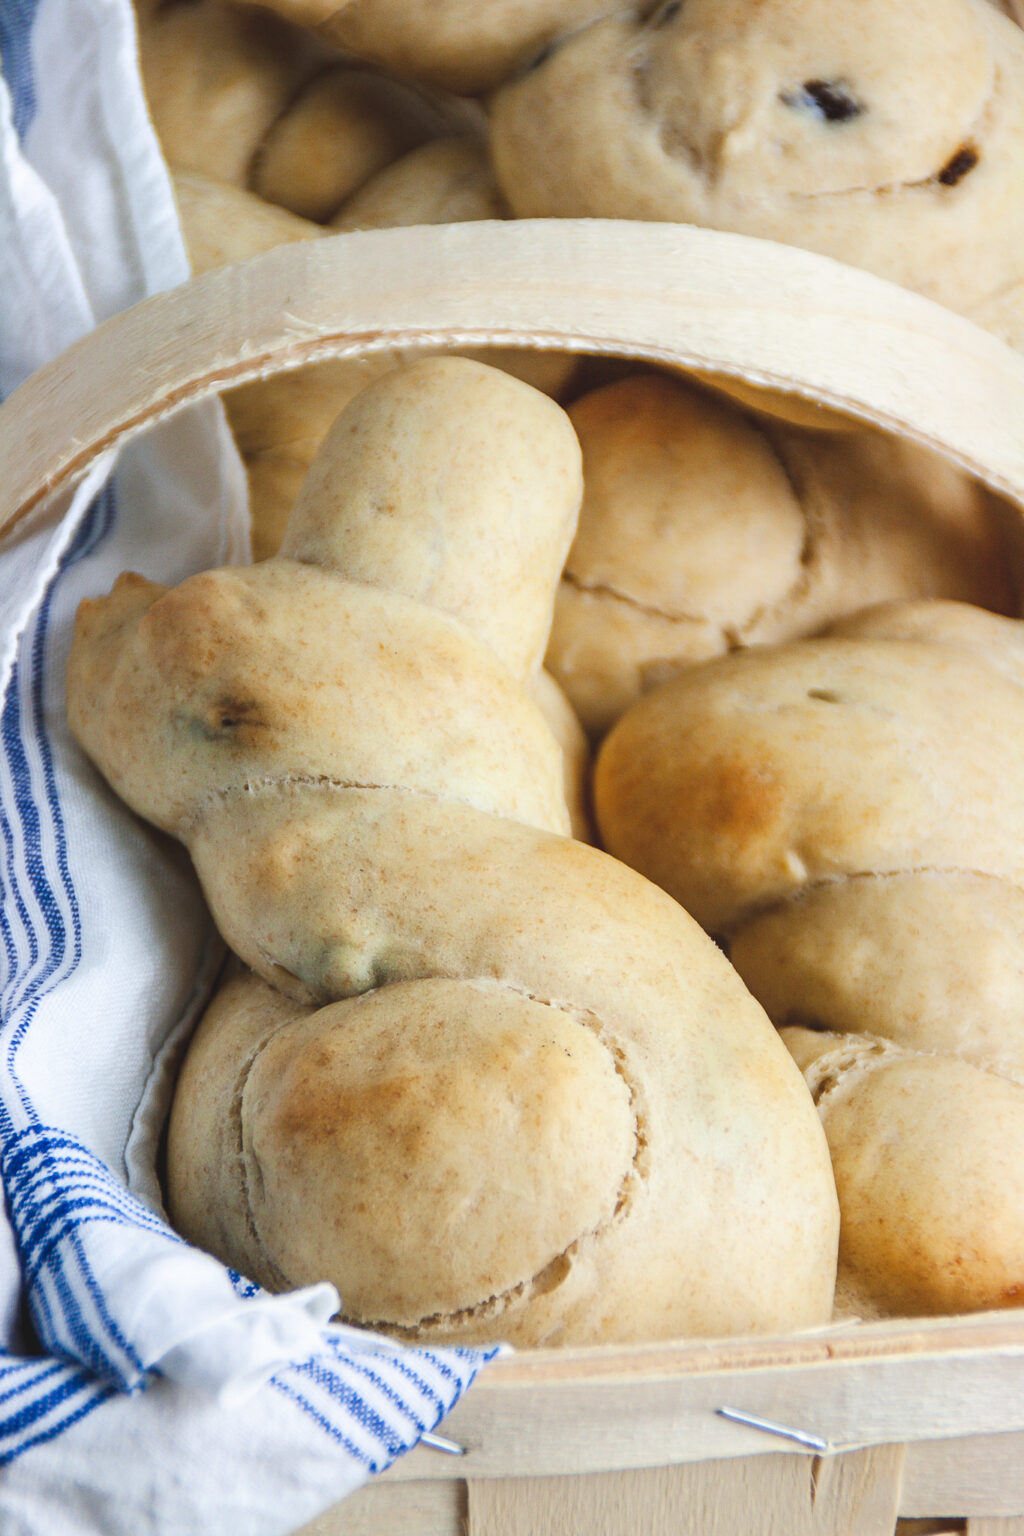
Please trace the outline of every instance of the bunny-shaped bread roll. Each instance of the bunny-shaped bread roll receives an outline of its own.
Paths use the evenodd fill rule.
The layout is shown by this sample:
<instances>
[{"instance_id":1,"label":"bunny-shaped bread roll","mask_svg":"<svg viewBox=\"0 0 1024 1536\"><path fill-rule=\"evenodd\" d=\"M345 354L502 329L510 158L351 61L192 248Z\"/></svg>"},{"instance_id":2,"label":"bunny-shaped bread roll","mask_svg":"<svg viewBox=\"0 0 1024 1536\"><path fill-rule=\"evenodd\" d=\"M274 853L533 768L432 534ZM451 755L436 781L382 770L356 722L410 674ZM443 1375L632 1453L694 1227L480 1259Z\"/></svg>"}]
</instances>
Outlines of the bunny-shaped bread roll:
<instances>
[{"instance_id":1,"label":"bunny-shaped bread roll","mask_svg":"<svg viewBox=\"0 0 1024 1536\"><path fill-rule=\"evenodd\" d=\"M168 1174L171 1211L185 1234L272 1288L333 1278L349 1318L416 1337L507 1338L522 1344L751 1331L812 1325L831 1314L837 1216L826 1145L804 1082L765 1017L716 947L669 897L603 853L567 837L557 750L526 689L544 654L553 596L580 498L580 450L564 412L521 382L467 359L433 358L383 376L343 412L314 463L279 556L252 569L209 572L168 591L131 576L80 614L68 677L69 717L81 742L128 804L187 842L222 933L253 970L218 997L190 1049L171 1118Z\"/></svg>"},{"instance_id":2,"label":"bunny-shaped bread roll","mask_svg":"<svg viewBox=\"0 0 1024 1536\"><path fill-rule=\"evenodd\" d=\"M565 39L536 69L498 91L491 113L492 147L499 182L517 217L612 217L692 223L802 246L862 267L972 316L1015 345L1024 346L1024 42L1020 28L984 0L692 0L670 2L638 9L622 8Z\"/></svg>"}]
</instances>

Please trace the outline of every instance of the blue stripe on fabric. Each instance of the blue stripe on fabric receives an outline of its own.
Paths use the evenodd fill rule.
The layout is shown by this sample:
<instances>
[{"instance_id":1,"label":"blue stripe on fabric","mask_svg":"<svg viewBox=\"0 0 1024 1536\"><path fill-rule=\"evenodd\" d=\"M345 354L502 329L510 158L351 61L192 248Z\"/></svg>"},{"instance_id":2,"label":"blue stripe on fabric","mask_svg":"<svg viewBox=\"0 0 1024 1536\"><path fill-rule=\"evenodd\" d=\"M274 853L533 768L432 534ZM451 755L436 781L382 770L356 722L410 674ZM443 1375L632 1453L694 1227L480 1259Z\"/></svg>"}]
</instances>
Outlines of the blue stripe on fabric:
<instances>
[{"instance_id":1,"label":"blue stripe on fabric","mask_svg":"<svg viewBox=\"0 0 1024 1536\"><path fill-rule=\"evenodd\" d=\"M339 1373L313 1359L295 1367L296 1372L306 1377L327 1392L348 1414L356 1423L383 1446L393 1458L409 1443L407 1437L403 1435L360 1395L356 1387Z\"/></svg>"},{"instance_id":2,"label":"blue stripe on fabric","mask_svg":"<svg viewBox=\"0 0 1024 1536\"><path fill-rule=\"evenodd\" d=\"M3 1174L29 1292L29 1304L39 1334L47 1347L85 1362L105 1378L113 1378L123 1390L136 1391L145 1373L142 1361L118 1325L93 1274L79 1234L87 1222L104 1221L156 1235L173 1246L185 1246L183 1240L115 1179L110 1170L78 1140L60 1129L32 1127L9 1139L3 1151Z\"/></svg>"},{"instance_id":3,"label":"blue stripe on fabric","mask_svg":"<svg viewBox=\"0 0 1024 1536\"><path fill-rule=\"evenodd\" d=\"M6 1465L32 1446L54 1437L112 1395L112 1389L105 1383L97 1381L80 1368L49 1360L16 1359L0 1351L0 1404L10 1404L14 1398L24 1399L17 1408L0 1415L0 1465ZM11 1378L18 1378L13 1386L9 1385Z\"/></svg>"},{"instance_id":4,"label":"blue stripe on fabric","mask_svg":"<svg viewBox=\"0 0 1024 1536\"><path fill-rule=\"evenodd\" d=\"M45 1310L37 1306L38 1299L45 1296L38 1279L29 1294L29 1308L42 1342L54 1354L87 1366L96 1376L106 1380L117 1379L120 1373L112 1369L108 1351L85 1322L79 1296L64 1266L47 1266L46 1276L52 1283L54 1299L59 1310L57 1323L52 1322L53 1314L48 1301ZM48 1332L42 1325L43 1316L51 1319Z\"/></svg>"},{"instance_id":5,"label":"blue stripe on fabric","mask_svg":"<svg viewBox=\"0 0 1024 1536\"><path fill-rule=\"evenodd\" d=\"M17 1010L24 1010L8 1046L8 1061L11 1065L42 996L46 995L61 965L67 961L67 974L77 966L81 952L81 915L69 866L66 833L59 797L52 748L45 729L45 655L53 600L62 575L106 538L116 519L116 501L110 485L93 502L38 610L29 658L28 719L22 720L20 657L13 670L0 723L0 736L14 786L14 806L20 825L13 826L4 812L7 882L31 949L29 963L9 979L9 999L2 1022L7 1024ZM15 852L22 851L32 892L43 916L49 945L44 951L31 923L29 902L19 887ZM41 773L30 764L23 742L30 731L41 758ZM17 951L2 911L0 923L4 928L4 948L14 964ZM53 843L44 850L40 807L49 812L46 826ZM56 872L51 878L46 857L56 861ZM42 958L44 968L28 982Z\"/></svg>"},{"instance_id":6,"label":"blue stripe on fabric","mask_svg":"<svg viewBox=\"0 0 1024 1536\"><path fill-rule=\"evenodd\" d=\"M330 1419L310 1402L295 1388L277 1376L271 1378L268 1384L292 1400L327 1433L330 1438L340 1445L356 1460L363 1465L372 1473L382 1470L382 1466L345 1434L339 1425Z\"/></svg>"},{"instance_id":7,"label":"blue stripe on fabric","mask_svg":"<svg viewBox=\"0 0 1024 1536\"><path fill-rule=\"evenodd\" d=\"M83 1277L98 1314L113 1344L120 1349L132 1369L135 1378L122 1368L118 1373L121 1387L134 1392L144 1383L145 1369L140 1356L124 1334L108 1308L104 1293L93 1275L86 1256L77 1235L73 1240L76 1248Z\"/></svg>"},{"instance_id":8,"label":"blue stripe on fabric","mask_svg":"<svg viewBox=\"0 0 1024 1536\"><path fill-rule=\"evenodd\" d=\"M228 1277L235 1294L245 1301L260 1294L263 1289L260 1285L248 1279L235 1269L229 1268L227 1271Z\"/></svg>"},{"instance_id":9,"label":"blue stripe on fabric","mask_svg":"<svg viewBox=\"0 0 1024 1536\"><path fill-rule=\"evenodd\" d=\"M5 863L4 900L0 907L0 918L5 934L5 947L11 959L11 970L8 980L9 987L16 986L27 967L17 968L17 950L7 915L8 901L13 902L30 947L28 970L33 969L39 957L39 951L28 908L15 873L15 854L20 842L4 805L0 804L2 814L6 856ZM15 662L0 722L0 740L7 758L23 756L21 741L21 710L19 686L19 668ZM17 784L17 774L15 769L11 774ZM16 786L14 810L18 803Z\"/></svg>"},{"instance_id":10,"label":"blue stripe on fabric","mask_svg":"<svg viewBox=\"0 0 1024 1536\"><path fill-rule=\"evenodd\" d=\"M183 1240L166 1228L158 1225L143 1227L141 1223L130 1222L113 1207L97 1205L97 1201L84 1198L80 1200L63 1202L57 1215L67 1217L60 1224L46 1229L45 1242L38 1244L32 1251L32 1259L25 1264L25 1283L31 1285L42 1268L50 1262L55 1248L79 1231L87 1223L102 1221L132 1226L137 1230L147 1230L163 1237L169 1242L185 1245Z\"/></svg>"},{"instance_id":11,"label":"blue stripe on fabric","mask_svg":"<svg viewBox=\"0 0 1024 1536\"><path fill-rule=\"evenodd\" d=\"M40 1336L51 1350L85 1364L106 1384L133 1392L145 1381L141 1361L111 1314L78 1234L86 1222L102 1220L157 1233L174 1244L182 1240L124 1189L89 1150L61 1131L44 1131L15 1069L15 1057L44 996L79 965L82 941L81 911L70 869L67 839L52 748L46 729L46 659L54 601L60 581L68 569L98 547L115 524L118 505L109 485L88 509L22 641L0 717L0 750L4 751L11 789L0 812L3 831L5 899L0 908L0 929L9 966L3 1021L10 1028L6 1061L26 1117L36 1124L15 1137L9 1111L0 1118L5 1131L4 1170L30 1292L29 1305Z\"/></svg>"},{"instance_id":12,"label":"blue stripe on fabric","mask_svg":"<svg viewBox=\"0 0 1024 1536\"><path fill-rule=\"evenodd\" d=\"M450 1383L456 1383L459 1379L451 1367L440 1357L428 1351L422 1351L421 1356L430 1363L438 1372L442 1379Z\"/></svg>"},{"instance_id":13,"label":"blue stripe on fabric","mask_svg":"<svg viewBox=\"0 0 1024 1536\"><path fill-rule=\"evenodd\" d=\"M19 1011L21 1016L7 1045L8 1066L27 1119L36 1119L33 1107L14 1070L14 1058L42 998L79 963L81 948L80 914L68 863L65 829L59 801L52 751L44 726L44 661L50 614L56 585L66 570L100 544L116 522L117 508L113 487L108 485L95 499L84 518L38 611L29 658L28 720L23 722L22 673L26 642L11 674L0 720L0 740L14 786L13 807L0 806L0 824L4 844L3 900L0 904L0 930L9 971L0 1025L8 1025ZM57 897L46 872L39 804L49 811L47 826L56 856L56 880L66 902L71 928L71 953L68 959L68 932ZM48 951L41 948L26 892L21 889L18 853L23 854L33 895L42 912L49 943ZM16 913L28 950L27 963L17 966L18 947L11 914ZM30 730L41 757L41 774L30 765L23 743ZM12 1123L6 1107L0 1105L0 1127L9 1132Z\"/></svg>"},{"instance_id":14,"label":"blue stripe on fabric","mask_svg":"<svg viewBox=\"0 0 1024 1536\"><path fill-rule=\"evenodd\" d=\"M15 788L12 807L0 803L0 830L3 840L2 900L0 904L0 934L8 966L4 1001L0 1014L0 1028L21 1015L8 1042L6 1060L26 1118L36 1120L34 1108L14 1069L14 1059L43 997L78 964L81 952L81 921L68 862L66 835L59 800L52 751L44 724L44 661L50 614L56 586L65 571L94 550L106 538L117 520L117 504L113 484L98 493L74 536L36 616L34 637L30 652L29 720L23 722L21 690L25 645L12 670L0 719L0 741ZM69 907L72 930L70 962L62 973L61 966L67 955L67 927L45 869L39 803L49 810L49 829L56 852L57 880ZM33 892L43 914L51 946L44 958L25 891L21 889L19 852L23 854ZM42 759L41 793L23 745L26 730L31 730ZM28 951L27 963L18 966L18 944L11 913L16 914ZM0 1132L10 1134L13 1125L7 1107L0 1104Z\"/></svg>"},{"instance_id":15,"label":"blue stripe on fabric","mask_svg":"<svg viewBox=\"0 0 1024 1536\"><path fill-rule=\"evenodd\" d=\"M183 1240L158 1217L120 1185L102 1165L91 1165L81 1158L59 1157L45 1159L42 1168L36 1168L28 1178L20 1165L26 1159L14 1138L15 1154L2 1160L9 1187L8 1194L11 1215L27 1267L26 1278L30 1281L57 1241L86 1220L113 1221L165 1237L171 1243L184 1245ZM31 1157L39 1159L38 1148L31 1148ZM43 1187L35 1189L33 1178Z\"/></svg>"},{"instance_id":16,"label":"blue stripe on fabric","mask_svg":"<svg viewBox=\"0 0 1024 1536\"><path fill-rule=\"evenodd\" d=\"M63 1414L51 1424L37 1433L12 1444L6 1444L0 1439L0 1466L7 1465L32 1448L52 1440L79 1422L113 1395L114 1389L103 1383L89 1381L83 1377L77 1395L84 1391L89 1394L69 1412Z\"/></svg>"},{"instance_id":17,"label":"blue stripe on fabric","mask_svg":"<svg viewBox=\"0 0 1024 1536\"><path fill-rule=\"evenodd\" d=\"M364 1357L353 1355L348 1362L349 1369L364 1378L400 1412L412 1422L418 1432L422 1434L427 1428L427 1424L406 1400L400 1396L396 1389L366 1363Z\"/></svg>"},{"instance_id":18,"label":"blue stripe on fabric","mask_svg":"<svg viewBox=\"0 0 1024 1536\"><path fill-rule=\"evenodd\" d=\"M0 1392L0 1405L32 1389L56 1374L66 1372L67 1367L55 1360L45 1365L41 1373L38 1368L38 1362L21 1362L18 1366L6 1367L0 1366L0 1387L2 1387L5 1376L14 1375L20 1373L25 1379L19 1383Z\"/></svg>"},{"instance_id":19,"label":"blue stripe on fabric","mask_svg":"<svg viewBox=\"0 0 1024 1536\"><path fill-rule=\"evenodd\" d=\"M95 1376L120 1390L132 1391L139 1382L141 1368L129 1369L106 1344L87 1320L81 1303L83 1299L89 1299L88 1274L69 1276L67 1264L48 1268L47 1276L52 1282L55 1300L60 1309L58 1324L46 1336L39 1327L40 1314L35 1305L36 1300L42 1293L38 1282L29 1295L29 1308L44 1344L56 1356L87 1367ZM47 1315L52 1316L48 1306Z\"/></svg>"},{"instance_id":20,"label":"blue stripe on fabric","mask_svg":"<svg viewBox=\"0 0 1024 1536\"><path fill-rule=\"evenodd\" d=\"M0 1466L7 1465L21 1455L39 1445L49 1442L65 1432L88 1415L92 1411L103 1404L112 1393L112 1389L101 1386L72 1412L63 1416L56 1422L41 1432L12 1447L6 1448L0 1445Z\"/></svg>"},{"instance_id":21,"label":"blue stripe on fabric","mask_svg":"<svg viewBox=\"0 0 1024 1536\"><path fill-rule=\"evenodd\" d=\"M36 109L35 85L31 44L31 32L39 0L0 0L0 55L4 76L11 94L13 121L19 137L23 139L35 115Z\"/></svg>"},{"instance_id":22,"label":"blue stripe on fabric","mask_svg":"<svg viewBox=\"0 0 1024 1536\"><path fill-rule=\"evenodd\" d=\"M424 1397L434 1402L439 1409L445 1408L445 1401L439 1392L399 1357L397 1356L390 1362L396 1371L404 1376L418 1388Z\"/></svg>"},{"instance_id":23,"label":"blue stripe on fabric","mask_svg":"<svg viewBox=\"0 0 1024 1536\"><path fill-rule=\"evenodd\" d=\"M47 1394L24 1405L19 1411L0 1422L0 1442L5 1438L20 1434L46 1416L57 1406L77 1395L92 1384L92 1379L85 1372L79 1371L67 1378Z\"/></svg>"},{"instance_id":24,"label":"blue stripe on fabric","mask_svg":"<svg viewBox=\"0 0 1024 1536\"><path fill-rule=\"evenodd\" d=\"M68 928L48 875L43 850L42 823L33 773L25 747L18 690L20 685L20 669L15 667L8 707L4 709L2 723L2 738L14 785L14 813L18 830L17 845L23 856L27 876L45 927L41 944L30 926L27 903L19 890L17 894L18 908L29 931L33 965L42 960L40 973L25 986L21 1006L33 1003L64 959L68 942ZM44 626L40 624L33 647L28 702L33 714L40 708L37 686L38 650ZM41 728L33 733L40 746L44 746L43 789L48 802L49 791L44 733ZM63 829L59 807L46 806L50 811L60 842ZM73 937L78 937L77 905L72 901ZM28 1021L26 1017L16 1037L21 1038ZM12 860L11 881L16 882ZM27 724L29 730L35 722L30 718ZM13 1054L13 1041L8 1058Z\"/></svg>"}]
</instances>

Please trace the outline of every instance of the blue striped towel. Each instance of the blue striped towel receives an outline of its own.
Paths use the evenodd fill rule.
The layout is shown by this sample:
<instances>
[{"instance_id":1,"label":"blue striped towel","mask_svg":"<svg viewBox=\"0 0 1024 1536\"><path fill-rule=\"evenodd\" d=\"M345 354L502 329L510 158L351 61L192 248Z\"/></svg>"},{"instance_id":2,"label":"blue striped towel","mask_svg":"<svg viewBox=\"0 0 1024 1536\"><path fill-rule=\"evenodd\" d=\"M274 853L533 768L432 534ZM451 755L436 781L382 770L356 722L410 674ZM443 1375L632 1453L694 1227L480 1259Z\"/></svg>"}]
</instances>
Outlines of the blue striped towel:
<instances>
[{"instance_id":1,"label":"blue striped towel","mask_svg":"<svg viewBox=\"0 0 1024 1536\"><path fill-rule=\"evenodd\" d=\"M72 617L80 599L105 591L125 567L164 582L248 555L244 479L217 403L183 412L112 462L104 457L76 490L0 542L0 831L3 967L0 995L0 1169L8 1206L0 1221L0 1529L4 1536L173 1536L214 1531L260 1536L291 1532L383 1468L440 1421L493 1351L397 1348L387 1340L329 1324L339 1300L329 1284L274 1298L183 1242L166 1225L154 1166L176 1050L204 1003L223 954L182 851L123 812L68 738L62 682ZM130 0L0 0L0 396L104 318L188 276L173 200L142 101Z\"/></svg>"}]
</instances>

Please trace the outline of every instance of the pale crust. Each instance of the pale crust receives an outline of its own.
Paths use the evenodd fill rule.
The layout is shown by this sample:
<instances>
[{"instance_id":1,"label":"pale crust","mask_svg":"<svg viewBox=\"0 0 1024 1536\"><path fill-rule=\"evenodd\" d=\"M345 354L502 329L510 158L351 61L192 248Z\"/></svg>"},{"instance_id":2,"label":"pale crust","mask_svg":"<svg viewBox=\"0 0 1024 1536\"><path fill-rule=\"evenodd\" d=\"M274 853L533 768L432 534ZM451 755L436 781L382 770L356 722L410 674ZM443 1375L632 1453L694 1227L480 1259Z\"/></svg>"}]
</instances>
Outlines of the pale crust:
<instances>
[{"instance_id":1,"label":"pale crust","mask_svg":"<svg viewBox=\"0 0 1024 1536\"><path fill-rule=\"evenodd\" d=\"M559 1032L575 1021L611 1051L636 1121L637 1150L607 1172L602 1219L575 1226L565 1247L532 1248L536 1217L520 1232L494 1213L503 1246L514 1240L518 1268L509 1261L503 1286L467 1287L442 1318L410 1252L404 1311L357 1310L368 1284L358 1256L338 1256L335 1269L350 1315L430 1337L508 1338L519 1344L755 1331L801 1325L831 1308L830 1201L800 1084L790 1082L783 1052L721 955L672 902L594 849L446 806L367 792L352 792L333 801L333 822L274 809L279 836L263 827L235 879L250 896L242 921L254 940L312 980L320 994L409 985L416 976L481 977L510 997L550 1006ZM191 1116L223 1120L217 1098L177 1108L181 1218L187 1232L203 1198L187 1194L192 1162L203 1153ZM569 1167L618 1122L596 1087L585 1094L567 1136ZM461 1183L432 1187L429 1218L440 1232L460 1230ZM248 1272L273 1281L256 1249L228 1250ZM512 1180L535 1135L528 1125L522 1154L502 1153L502 1181ZM336 1174L326 1152L308 1175L327 1193ZM539 1200L563 1207L562 1180L553 1176ZM535 1277L563 1259L551 1290L534 1287ZM339 860L358 883L358 907L346 892ZM445 1099L446 1114L475 1118L476 1109ZM462 1156L479 1165L480 1141L467 1139ZM292 1284L315 1272L295 1262L287 1273ZM406 1099L396 1087L392 1110L404 1122ZM211 1034L198 1041L200 1074ZM390 1208L384 1204L377 1218L390 1231ZM233 1209L244 1202L243 1185L236 1182ZM211 1080L204 1094L231 1093ZM271 1241L258 1220L259 1243ZM325 1011L341 1028L334 1004Z\"/></svg>"},{"instance_id":2,"label":"pale crust","mask_svg":"<svg viewBox=\"0 0 1024 1536\"><path fill-rule=\"evenodd\" d=\"M466 136L437 138L404 155L371 178L338 209L330 224L337 231L425 224L452 223L509 216L494 179L485 142Z\"/></svg>"},{"instance_id":3,"label":"pale crust","mask_svg":"<svg viewBox=\"0 0 1024 1536\"><path fill-rule=\"evenodd\" d=\"M140 63L150 113L166 159L175 171L201 174L246 189L307 219L324 221L376 172L423 141L445 131L450 119L441 105L410 87L344 61L313 37L273 16L268 9L198 0L190 4L168 6L139 18Z\"/></svg>"},{"instance_id":4,"label":"pale crust","mask_svg":"<svg viewBox=\"0 0 1024 1536\"><path fill-rule=\"evenodd\" d=\"M1024 41L1018 28L983 0L912 0L897 6L878 0L688 0L683 7L661 6L637 16L624 9L569 38L536 70L498 92L492 107L492 144L499 184L517 216L616 217L693 223L798 245L859 265L990 324L1014 345L1024 341Z\"/></svg>"},{"instance_id":5,"label":"pale crust","mask_svg":"<svg viewBox=\"0 0 1024 1536\"><path fill-rule=\"evenodd\" d=\"M838 1219L824 1136L801 1078L764 1015L718 950L671 899L618 863L567 836L560 753L531 696L580 495L580 450L564 412L522 383L468 360L439 357L380 378L332 428L296 508L281 555L249 570L205 573L170 591L124 577L109 598L82 606L69 671L69 718L81 742L133 806L186 840L222 933L253 970L216 1000L187 1059L171 1121L169 1205L184 1233L274 1289L332 1278L350 1318L423 1338L510 1338L520 1344L785 1329L822 1322L831 1311Z\"/></svg>"},{"instance_id":6,"label":"pale crust","mask_svg":"<svg viewBox=\"0 0 1024 1536\"><path fill-rule=\"evenodd\" d=\"M738 655L693 669L634 707L609 735L597 766L595 809L604 844L676 894L726 946L740 974L782 1030L815 1095L831 1148L841 1206L840 1287L844 1307L868 1315L970 1310L1024 1301L1024 1209L1017 1169L1024 1142L1024 860L1024 822L1019 787L1024 775L1024 624L964 604L885 604L837 624L834 636Z\"/></svg>"},{"instance_id":7,"label":"pale crust","mask_svg":"<svg viewBox=\"0 0 1024 1536\"><path fill-rule=\"evenodd\" d=\"M264 10L196 0L139 15L140 55L148 104L163 151L173 171L178 207L193 272L202 273L285 243L316 238L341 229L507 217L482 141L479 115L373 71L340 61L334 51ZM320 364L224 393L224 402L248 471L254 557L262 560L276 552L294 499L330 422L372 378L405 361L400 351ZM491 349L483 359L556 396L565 389L576 365L572 355Z\"/></svg>"}]
</instances>

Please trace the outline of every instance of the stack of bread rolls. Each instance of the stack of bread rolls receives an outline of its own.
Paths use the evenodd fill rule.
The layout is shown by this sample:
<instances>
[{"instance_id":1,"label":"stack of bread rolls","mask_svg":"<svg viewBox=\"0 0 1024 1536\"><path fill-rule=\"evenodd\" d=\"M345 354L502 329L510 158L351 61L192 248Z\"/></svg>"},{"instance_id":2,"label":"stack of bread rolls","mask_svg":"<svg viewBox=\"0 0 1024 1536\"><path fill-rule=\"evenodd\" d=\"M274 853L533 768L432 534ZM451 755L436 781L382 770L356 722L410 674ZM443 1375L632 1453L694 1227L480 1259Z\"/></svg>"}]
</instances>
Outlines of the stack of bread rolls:
<instances>
[{"instance_id":1,"label":"stack of bread rolls","mask_svg":"<svg viewBox=\"0 0 1024 1536\"><path fill-rule=\"evenodd\" d=\"M813 1105L828 1137L843 1216L838 1304L843 1315L952 1311L1015 1303L1024 1284L1024 1206L1015 1193L1022 1089L1017 1002L1024 979L1016 758L1021 746L1020 540L998 501L940 458L801 402L730 381L580 370L566 357L501 362L566 403L583 452L583 508L570 548L568 426L554 405L474 364L386 355L245 387L228 404L251 474L259 576L221 572L168 594L130 580L83 618L71 674L71 713L86 748L132 806L188 842L221 928L247 966L210 1009L186 1064L172 1122L170 1184L174 1215L188 1234L272 1287L332 1275L352 1318L413 1336L553 1342L802 1326L828 1315L830 1190ZM632 0L526 0L417 7L404 0L280 0L263 7L139 0L145 82L197 271L290 240L392 225L512 217L595 217L688 222L807 247L913 288L1024 348L1024 42L1016 0ZM604 855L564 839L566 782L577 836L590 836L577 719L539 662L546 662L601 750L594 791ZM538 459L528 498L556 519L542 551L510 510L527 483L501 481L526 435ZM480 471L471 492L438 461L441 443ZM555 755L533 700L544 698L571 748ZM806 1079L801 1081L745 988L766 1008ZM743 1223L774 1258L760 1278ZM394 640L410 614L411 652Z\"/></svg>"},{"instance_id":2,"label":"stack of bread rolls","mask_svg":"<svg viewBox=\"0 0 1024 1536\"><path fill-rule=\"evenodd\" d=\"M1024 794L1024 625L965 605L937 602L884 605L858 613L819 638L759 648L691 668L629 709L606 738L595 771L595 808L606 848L658 882L715 934L785 1037L815 1094L832 1149L842 1214L840 1280L843 1305L862 1315L961 1311L1015 1304L1024 1296L1024 1197L1018 1170L1024 1151Z\"/></svg>"},{"instance_id":3,"label":"stack of bread rolls","mask_svg":"<svg viewBox=\"0 0 1024 1536\"><path fill-rule=\"evenodd\" d=\"M1024 89L1024 43L1017 0L689 0L508 0L484 7L452 0L425 9L403 0L277 0L258 8L201 0L139 0L144 74L155 122L172 165L235 181L306 217L351 228L344 202L413 147L455 126L474 134L494 173L479 160L475 171L494 215L627 218L695 223L806 247L867 268L971 316L1015 345L1024 345Z\"/></svg>"}]
</instances>

